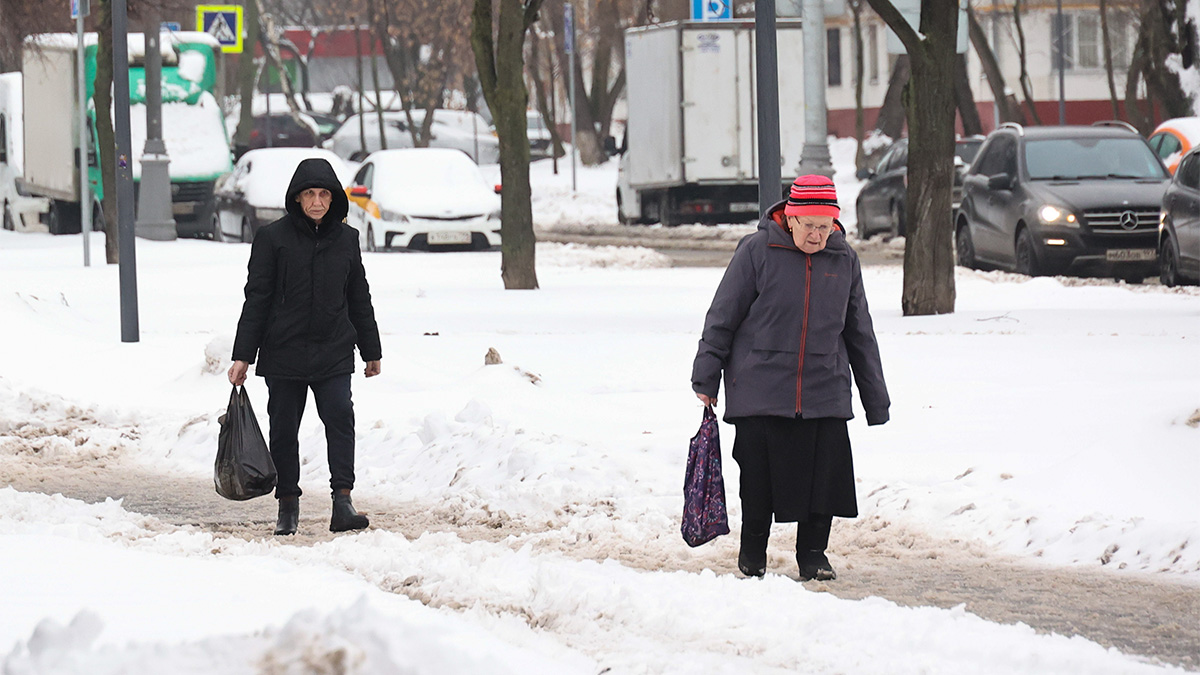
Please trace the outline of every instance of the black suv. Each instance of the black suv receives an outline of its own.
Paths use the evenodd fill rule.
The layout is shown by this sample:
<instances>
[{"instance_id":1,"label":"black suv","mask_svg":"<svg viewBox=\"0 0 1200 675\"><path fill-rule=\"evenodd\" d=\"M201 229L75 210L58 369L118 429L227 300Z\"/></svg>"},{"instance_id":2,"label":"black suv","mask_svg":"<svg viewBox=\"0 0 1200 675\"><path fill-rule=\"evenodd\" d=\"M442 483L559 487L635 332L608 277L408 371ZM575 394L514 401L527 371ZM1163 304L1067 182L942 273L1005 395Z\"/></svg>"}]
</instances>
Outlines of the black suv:
<instances>
[{"instance_id":1,"label":"black suv","mask_svg":"<svg viewBox=\"0 0 1200 675\"><path fill-rule=\"evenodd\" d=\"M1134 282L1157 274L1157 240L1161 200L1170 175L1140 135L1123 123L1099 123L1093 126L1024 127L1009 122L990 134L963 182L963 201L955 221L958 264L973 268L1002 268L1029 275L1068 274L1083 276L1109 276Z\"/></svg>"}]
</instances>

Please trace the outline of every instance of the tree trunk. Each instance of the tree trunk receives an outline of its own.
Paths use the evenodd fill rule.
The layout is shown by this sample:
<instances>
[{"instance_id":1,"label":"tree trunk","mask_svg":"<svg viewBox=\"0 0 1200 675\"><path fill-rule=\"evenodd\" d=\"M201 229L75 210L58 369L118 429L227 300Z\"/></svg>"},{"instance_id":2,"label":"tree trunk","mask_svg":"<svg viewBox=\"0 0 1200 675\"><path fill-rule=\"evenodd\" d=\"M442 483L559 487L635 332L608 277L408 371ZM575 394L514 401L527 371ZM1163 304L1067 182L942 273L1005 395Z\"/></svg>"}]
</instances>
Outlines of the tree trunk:
<instances>
[{"instance_id":1,"label":"tree trunk","mask_svg":"<svg viewBox=\"0 0 1200 675\"><path fill-rule=\"evenodd\" d=\"M978 56L992 93L994 104L999 110L999 117L1001 122L1016 122L1022 124L1027 123L1014 96L1008 92L1005 80L994 53L972 9L968 9L968 25L970 40Z\"/></svg>"},{"instance_id":2,"label":"tree trunk","mask_svg":"<svg viewBox=\"0 0 1200 675\"><path fill-rule=\"evenodd\" d=\"M253 99L257 74L254 56L259 37L258 0L244 0L245 43L243 52L239 56L239 97L241 104L240 116L234 139L235 156L239 157L248 150L250 137L253 130Z\"/></svg>"},{"instance_id":3,"label":"tree trunk","mask_svg":"<svg viewBox=\"0 0 1200 675\"><path fill-rule=\"evenodd\" d=\"M1138 100L1138 90L1142 72L1146 68L1148 57L1148 50L1145 46L1147 29L1143 26L1139 31L1127 73L1125 99L1125 110L1128 121L1144 135L1149 134L1153 128L1152 110L1149 116L1144 112Z\"/></svg>"},{"instance_id":4,"label":"tree trunk","mask_svg":"<svg viewBox=\"0 0 1200 675\"><path fill-rule=\"evenodd\" d=\"M956 63L954 77L954 96L956 106L961 118L964 135L981 135L983 131L982 125L970 85L965 54L960 54L956 56Z\"/></svg>"},{"instance_id":5,"label":"tree trunk","mask_svg":"<svg viewBox=\"0 0 1200 675\"><path fill-rule=\"evenodd\" d=\"M502 278L506 289L538 289L535 260L536 237L533 230L529 173L529 151L526 116L528 97L524 79L524 44L526 32L536 17L541 0L529 0L527 5L518 0L499 0L496 29L493 33L493 0L474 0L472 17L471 40L482 89L493 116L499 144L502 185L501 233L502 239Z\"/></svg>"},{"instance_id":6,"label":"tree trunk","mask_svg":"<svg viewBox=\"0 0 1200 675\"><path fill-rule=\"evenodd\" d=\"M882 134L892 139L899 139L904 131L905 117L905 111L902 99L903 91L909 80L911 71L910 64L910 59L908 55L900 55L897 59L890 78L888 87L876 121L876 129Z\"/></svg>"},{"instance_id":7,"label":"tree trunk","mask_svg":"<svg viewBox=\"0 0 1200 675\"><path fill-rule=\"evenodd\" d=\"M1018 38L1018 53L1020 68L1019 80L1027 109L1035 124L1042 125L1040 117L1036 109L1027 67L1027 53L1025 37L1021 17L1021 0L1014 0L1013 11L1014 23Z\"/></svg>"},{"instance_id":8,"label":"tree trunk","mask_svg":"<svg viewBox=\"0 0 1200 675\"><path fill-rule=\"evenodd\" d=\"M551 138L551 151L554 173L558 173L557 159L565 154L560 135L557 128L556 111L554 103L554 86L555 82L552 56L541 48L542 39L535 33L531 39L531 54L533 62L532 76L535 86L535 92L537 107ZM543 77L543 68L542 63L543 55L545 59L545 77Z\"/></svg>"},{"instance_id":9,"label":"tree trunk","mask_svg":"<svg viewBox=\"0 0 1200 675\"><path fill-rule=\"evenodd\" d=\"M856 147L855 162L856 170L860 170L866 167L865 154L862 147L865 135L864 123L863 96L864 65L861 15L862 11L862 0L852 0L851 5L853 15L855 54L855 129Z\"/></svg>"},{"instance_id":10,"label":"tree trunk","mask_svg":"<svg viewBox=\"0 0 1200 675\"><path fill-rule=\"evenodd\" d=\"M102 210L104 214L106 263L119 264L119 248L118 244L119 228L116 199L116 144L112 116L112 88L114 75L112 13L111 0L100 0L96 24L97 28L97 45L96 70L93 88L93 98L95 106L95 120L99 162L103 189Z\"/></svg>"},{"instance_id":11,"label":"tree trunk","mask_svg":"<svg viewBox=\"0 0 1200 675\"><path fill-rule=\"evenodd\" d=\"M1117 94L1112 59L1112 52L1108 21L1107 0L1099 0L1099 5L1104 64L1109 91L1112 113L1112 119L1116 120L1120 119Z\"/></svg>"},{"instance_id":12,"label":"tree trunk","mask_svg":"<svg viewBox=\"0 0 1200 675\"><path fill-rule=\"evenodd\" d=\"M911 77L903 96L909 131L908 190L906 201L906 233L902 309L904 316L953 313L955 301L953 226L951 219L951 189L953 182L954 128L955 115L954 86L956 64L957 0L923 0L919 36L889 0L870 0L871 5L901 39L910 57Z\"/></svg>"},{"instance_id":13,"label":"tree trunk","mask_svg":"<svg viewBox=\"0 0 1200 675\"><path fill-rule=\"evenodd\" d=\"M1142 23L1147 29L1149 54L1143 75L1147 85L1149 98L1164 109L1164 118L1174 118L1192 115L1191 105L1182 88L1178 72L1167 63L1173 57L1178 58L1184 52L1184 42L1179 39L1188 26L1184 0L1146 0Z\"/></svg>"}]
</instances>

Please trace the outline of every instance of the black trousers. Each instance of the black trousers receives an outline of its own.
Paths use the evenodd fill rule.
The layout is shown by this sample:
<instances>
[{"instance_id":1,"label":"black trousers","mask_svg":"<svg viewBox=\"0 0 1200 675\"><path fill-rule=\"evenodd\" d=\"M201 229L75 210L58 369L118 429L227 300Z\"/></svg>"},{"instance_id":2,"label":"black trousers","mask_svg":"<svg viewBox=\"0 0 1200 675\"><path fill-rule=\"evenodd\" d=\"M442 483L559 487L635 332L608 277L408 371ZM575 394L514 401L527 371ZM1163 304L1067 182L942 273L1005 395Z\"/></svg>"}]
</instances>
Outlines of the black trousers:
<instances>
[{"instance_id":1,"label":"black trousers","mask_svg":"<svg viewBox=\"0 0 1200 675\"><path fill-rule=\"evenodd\" d=\"M302 494L299 484L300 470L298 433L307 400L308 390L312 390L318 414L325 428L331 490L352 489L354 485L355 424L350 384L352 375L345 374L314 382L265 377L269 391L268 410L270 424L269 435L270 450L278 475L275 498L297 496Z\"/></svg>"},{"instance_id":2,"label":"black trousers","mask_svg":"<svg viewBox=\"0 0 1200 675\"><path fill-rule=\"evenodd\" d=\"M852 458L846 420L835 418L808 419L760 416L734 419L736 431L733 455L740 468L740 493L744 523L757 527L764 523L768 528L773 516L776 521L822 524L827 537L829 517L857 517L857 508Z\"/></svg>"}]
</instances>

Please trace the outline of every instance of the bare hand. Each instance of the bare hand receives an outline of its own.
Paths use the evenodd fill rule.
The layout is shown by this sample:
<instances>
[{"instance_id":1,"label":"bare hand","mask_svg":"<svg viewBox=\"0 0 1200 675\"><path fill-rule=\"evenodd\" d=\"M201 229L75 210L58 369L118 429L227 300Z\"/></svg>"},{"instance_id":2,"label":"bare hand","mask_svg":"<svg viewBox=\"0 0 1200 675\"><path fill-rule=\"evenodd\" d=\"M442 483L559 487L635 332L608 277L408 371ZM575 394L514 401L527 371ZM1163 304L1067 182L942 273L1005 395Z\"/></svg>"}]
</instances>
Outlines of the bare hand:
<instances>
[{"instance_id":1,"label":"bare hand","mask_svg":"<svg viewBox=\"0 0 1200 675\"><path fill-rule=\"evenodd\" d=\"M366 362L364 371L364 375L369 378L380 374L381 370L381 361L377 360Z\"/></svg>"},{"instance_id":2,"label":"bare hand","mask_svg":"<svg viewBox=\"0 0 1200 675\"><path fill-rule=\"evenodd\" d=\"M697 398L701 400L705 405L707 407L712 407L716 406L717 402L717 397L710 397L704 394L700 393L696 393Z\"/></svg>"},{"instance_id":3,"label":"bare hand","mask_svg":"<svg viewBox=\"0 0 1200 675\"><path fill-rule=\"evenodd\" d=\"M247 377L249 363L245 361L234 361L228 372L229 381L235 386L243 385Z\"/></svg>"}]
</instances>

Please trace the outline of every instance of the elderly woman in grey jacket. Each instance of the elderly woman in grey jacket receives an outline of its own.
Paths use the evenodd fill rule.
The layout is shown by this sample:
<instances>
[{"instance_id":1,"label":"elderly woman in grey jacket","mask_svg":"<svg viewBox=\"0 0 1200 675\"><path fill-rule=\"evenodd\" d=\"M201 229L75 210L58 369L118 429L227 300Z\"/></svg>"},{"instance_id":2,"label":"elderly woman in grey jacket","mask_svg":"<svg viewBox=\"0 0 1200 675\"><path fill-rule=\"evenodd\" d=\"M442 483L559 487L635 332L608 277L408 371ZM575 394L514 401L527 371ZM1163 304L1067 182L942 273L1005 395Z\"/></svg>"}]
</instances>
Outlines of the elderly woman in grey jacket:
<instances>
[{"instance_id":1,"label":"elderly woman in grey jacket","mask_svg":"<svg viewBox=\"0 0 1200 675\"><path fill-rule=\"evenodd\" d=\"M858 516L848 422L851 417L851 370L857 383L868 426L888 422L890 404L856 253L849 247L838 221L839 209L833 182L825 176L801 176L795 180L787 200L774 205L761 220L757 231L741 241L716 292L707 315L692 373L693 390L705 405L716 405L721 376L724 372L726 406L723 418L737 428L732 455L739 465L742 521L739 571L748 576L764 576L767 562L767 546L772 522L798 522L796 554L800 580L831 580L837 577L826 555L832 518Z\"/></svg>"}]
</instances>

